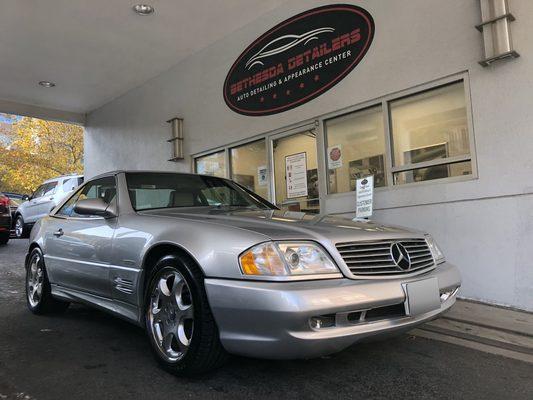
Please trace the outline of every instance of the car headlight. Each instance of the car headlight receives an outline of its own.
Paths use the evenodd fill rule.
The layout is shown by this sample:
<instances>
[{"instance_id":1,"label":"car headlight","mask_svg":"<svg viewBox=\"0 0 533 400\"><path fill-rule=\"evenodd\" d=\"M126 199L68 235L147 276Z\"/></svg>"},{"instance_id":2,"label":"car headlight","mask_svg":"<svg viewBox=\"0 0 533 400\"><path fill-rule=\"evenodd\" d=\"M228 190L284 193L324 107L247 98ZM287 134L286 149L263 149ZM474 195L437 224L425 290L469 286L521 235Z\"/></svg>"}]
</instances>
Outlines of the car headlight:
<instances>
[{"instance_id":1,"label":"car headlight","mask_svg":"<svg viewBox=\"0 0 533 400\"><path fill-rule=\"evenodd\" d=\"M243 275L260 276L277 276L284 277L310 275L340 273L337 267L323 249L317 244L305 242L267 242L255 246L244 252L239 258L241 268Z\"/></svg>"},{"instance_id":2,"label":"car headlight","mask_svg":"<svg viewBox=\"0 0 533 400\"><path fill-rule=\"evenodd\" d=\"M432 254L434 259L437 264L441 263L445 261L445 258L443 252L442 252L434 238L430 235L425 236L427 244Z\"/></svg>"}]
</instances>

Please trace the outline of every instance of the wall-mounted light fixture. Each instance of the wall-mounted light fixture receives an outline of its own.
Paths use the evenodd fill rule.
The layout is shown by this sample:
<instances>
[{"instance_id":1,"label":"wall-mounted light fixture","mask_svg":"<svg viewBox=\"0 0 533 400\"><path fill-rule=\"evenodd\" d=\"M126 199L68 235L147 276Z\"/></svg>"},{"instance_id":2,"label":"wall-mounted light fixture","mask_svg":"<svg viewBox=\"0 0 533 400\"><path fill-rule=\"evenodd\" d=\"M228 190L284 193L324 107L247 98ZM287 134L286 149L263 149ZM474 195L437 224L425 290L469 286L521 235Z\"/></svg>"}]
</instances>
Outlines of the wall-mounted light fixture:
<instances>
[{"instance_id":1,"label":"wall-mounted light fixture","mask_svg":"<svg viewBox=\"0 0 533 400\"><path fill-rule=\"evenodd\" d=\"M172 157L167 161L178 161L184 159L183 150L183 119L176 117L167 121L171 127L171 139L167 140L172 146Z\"/></svg>"},{"instance_id":2,"label":"wall-mounted light fixture","mask_svg":"<svg viewBox=\"0 0 533 400\"><path fill-rule=\"evenodd\" d=\"M490 65L494 62L500 60L519 57L519 55L513 48L511 37L510 24L515 18L509 11L508 0L480 0L482 23L475 27L483 34L484 50L484 59L478 63L485 67Z\"/></svg>"}]
</instances>

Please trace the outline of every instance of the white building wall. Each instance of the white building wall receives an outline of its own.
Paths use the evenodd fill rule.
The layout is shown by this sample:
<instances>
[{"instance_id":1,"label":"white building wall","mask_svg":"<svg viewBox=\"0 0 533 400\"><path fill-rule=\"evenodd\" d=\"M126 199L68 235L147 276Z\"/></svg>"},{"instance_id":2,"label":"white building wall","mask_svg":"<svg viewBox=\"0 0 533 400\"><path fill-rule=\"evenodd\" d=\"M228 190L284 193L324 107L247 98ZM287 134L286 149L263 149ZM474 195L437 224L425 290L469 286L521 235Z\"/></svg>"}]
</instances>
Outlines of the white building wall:
<instances>
[{"instance_id":1,"label":"white building wall","mask_svg":"<svg viewBox=\"0 0 533 400\"><path fill-rule=\"evenodd\" d=\"M444 249L448 259L460 267L464 280L462 296L533 310L533 263L529 253L533 251L533 136L531 131L533 126L533 26L529 21L533 11L533 2L526 0L509 0L511 10L517 19L512 25L514 46L523 57L484 69L477 63L482 57L481 35L474 27L481 19L478 0L372 0L351 2L368 10L375 19L376 33L373 44L362 62L338 85L313 101L290 111L268 117L247 117L232 112L224 103L222 89L225 76L232 63L249 43L274 25L299 12L324 4L322 0L291 1L242 29L188 58L170 70L88 115L85 145L86 175L90 176L112 169L150 169L190 171L191 158L179 163L166 162L170 155L168 118L179 116L185 118L185 154L190 155L290 125L448 76L466 72L469 78L478 178L456 183L427 183L411 186L389 188L377 192L375 202L377 220L424 229L433 233ZM323 198L322 204L326 212L339 213L354 211L354 195L350 193Z\"/></svg>"}]
</instances>

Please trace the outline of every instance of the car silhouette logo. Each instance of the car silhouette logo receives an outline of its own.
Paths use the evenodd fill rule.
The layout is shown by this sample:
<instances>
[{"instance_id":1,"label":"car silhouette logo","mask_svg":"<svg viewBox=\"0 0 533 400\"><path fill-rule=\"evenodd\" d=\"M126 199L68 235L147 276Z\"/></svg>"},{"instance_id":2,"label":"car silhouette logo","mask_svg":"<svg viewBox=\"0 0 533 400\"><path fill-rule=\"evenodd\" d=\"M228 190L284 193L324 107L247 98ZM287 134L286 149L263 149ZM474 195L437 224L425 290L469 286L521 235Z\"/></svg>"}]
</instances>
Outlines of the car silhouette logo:
<instances>
[{"instance_id":1,"label":"car silhouette logo","mask_svg":"<svg viewBox=\"0 0 533 400\"><path fill-rule=\"evenodd\" d=\"M403 270L408 270L411 266L411 262L409 254L404 246L400 242L396 242L391 245L390 251L392 259L396 265Z\"/></svg>"}]
</instances>

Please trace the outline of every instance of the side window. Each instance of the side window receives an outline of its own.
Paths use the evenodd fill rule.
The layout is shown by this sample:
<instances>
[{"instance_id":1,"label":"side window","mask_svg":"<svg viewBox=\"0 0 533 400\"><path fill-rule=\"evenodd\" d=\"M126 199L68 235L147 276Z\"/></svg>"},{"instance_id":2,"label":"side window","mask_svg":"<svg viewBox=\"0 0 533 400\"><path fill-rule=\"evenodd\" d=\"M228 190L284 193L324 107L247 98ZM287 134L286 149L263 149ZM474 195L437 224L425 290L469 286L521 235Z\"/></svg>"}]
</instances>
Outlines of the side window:
<instances>
[{"instance_id":1,"label":"side window","mask_svg":"<svg viewBox=\"0 0 533 400\"><path fill-rule=\"evenodd\" d=\"M76 214L74 210L75 205L78 201L86 199L94 199L99 198L108 204L112 203L116 198L116 185L114 177L107 177L98 179L88 183L74 194L61 208L55 215L60 215L83 218L88 216Z\"/></svg>"},{"instance_id":2,"label":"side window","mask_svg":"<svg viewBox=\"0 0 533 400\"><path fill-rule=\"evenodd\" d=\"M84 189L79 189L76 193L72 195L68 201L57 211L55 215L68 216L70 216L73 210L74 206L78 199L80 195L80 192Z\"/></svg>"},{"instance_id":3,"label":"side window","mask_svg":"<svg viewBox=\"0 0 533 400\"><path fill-rule=\"evenodd\" d=\"M45 190L46 185L41 185L36 189L32 195L32 199L38 198L43 196L44 188Z\"/></svg>"},{"instance_id":4,"label":"side window","mask_svg":"<svg viewBox=\"0 0 533 400\"><path fill-rule=\"evenodd\" d=\"M51 182L47 184L46 184L43 191L43 195L41 196L50 196L54 194L57 186L57 182Z\"/></svg>"}]
</instances>

